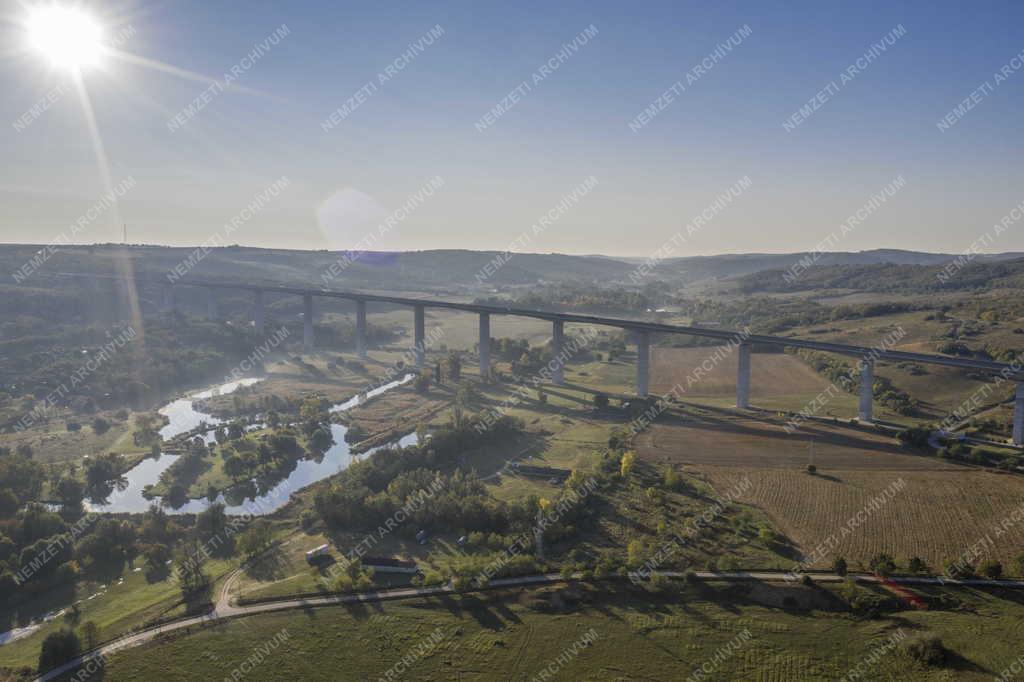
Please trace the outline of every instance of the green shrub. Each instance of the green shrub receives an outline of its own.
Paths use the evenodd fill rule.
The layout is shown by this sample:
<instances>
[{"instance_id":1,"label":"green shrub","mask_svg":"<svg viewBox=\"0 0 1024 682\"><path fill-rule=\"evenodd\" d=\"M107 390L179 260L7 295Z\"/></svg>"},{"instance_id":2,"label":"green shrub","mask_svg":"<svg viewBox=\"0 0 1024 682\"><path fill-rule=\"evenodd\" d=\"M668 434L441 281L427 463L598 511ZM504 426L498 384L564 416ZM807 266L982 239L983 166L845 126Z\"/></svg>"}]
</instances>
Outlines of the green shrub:
<instances>
[{"instance_id":1,"label":"green shrub","mask_svg":"<svg viewBox=\"0 0 1024 682\"><path fill-rule=\"evenodd\" d=\"M981 563L978 570L981 575L990 579L998 579L1002 577L1003 572L1003 568L1000 562L993 560L988 560Z\"/></svg>"},{"instance_id":2,"label":"green shrub","mask_svg":"<svg viewBox=\"0 0 1024 682\"><path fill-rule=\"evenodd\" d=\"M945 662L947 655L947 651L943 645L941 639L933 635L924 635L913 639L907 642L904 647L905 652L913 659L921 664L929 666L938 666Z\"/></svg>"}]
</instances>

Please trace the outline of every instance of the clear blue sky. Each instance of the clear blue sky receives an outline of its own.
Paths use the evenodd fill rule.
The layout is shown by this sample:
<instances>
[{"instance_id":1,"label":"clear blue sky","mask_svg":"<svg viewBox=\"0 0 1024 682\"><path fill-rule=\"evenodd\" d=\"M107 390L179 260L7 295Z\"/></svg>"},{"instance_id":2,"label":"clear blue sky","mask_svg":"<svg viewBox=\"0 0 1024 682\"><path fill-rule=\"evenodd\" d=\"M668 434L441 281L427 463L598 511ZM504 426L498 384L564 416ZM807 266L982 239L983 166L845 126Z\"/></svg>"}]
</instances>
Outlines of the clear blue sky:
<instances>
[{"instance_id":1,"label":"clear blue sky","mask_svg":"<svg viewBox=\"0 0 1024 682\"><path fill-rule=\"evenodd\" d=\"M276 180L286 176L289 185L228 237L228 242L290 248L357 248L363 236L435 176L445 183L375 246L398 249L455 248L504 250L588 176L599 183L521 250L647 256L743 177L752 184L673 254L811 250L898 175L907 184L861 224L833 244L833 251L889 247L961 252L1024 199L1021 108L1024 68L995 85L993 75L1024 50L1024 4L1017 2L607 2L324 2L99 0L85 4L112 36L129 25L134 33L119 50L219 80L282 24L289 33L176 131L167 123L209 86L111 56L83 75L114 184L130 177L133 184L114 211L108 207L73 240L87 242L120 240L120 219L128 223L131 241L183 245L204 243ZM63 235L106 191L83 109L68 72L53 69L40 54L21 49L28 0L5 5L0 64L0 241L46 242ZM628 127L635 117L744 25L751 33L638 132ZM436 24L445 32L329 131L320 124ZM906 31L792 131L782 124L898 25ZM591 24L598 32L538 84L532 74ZM524 79L532 86L519 102L482 132L474 125ZM936 124L985 82L994 85L945 132ZM1020 225L1015 225L984 250L1024 250ZM47 93L64 89L55 102L26 125L23 117Z\"/></svg>"}]
</instances>

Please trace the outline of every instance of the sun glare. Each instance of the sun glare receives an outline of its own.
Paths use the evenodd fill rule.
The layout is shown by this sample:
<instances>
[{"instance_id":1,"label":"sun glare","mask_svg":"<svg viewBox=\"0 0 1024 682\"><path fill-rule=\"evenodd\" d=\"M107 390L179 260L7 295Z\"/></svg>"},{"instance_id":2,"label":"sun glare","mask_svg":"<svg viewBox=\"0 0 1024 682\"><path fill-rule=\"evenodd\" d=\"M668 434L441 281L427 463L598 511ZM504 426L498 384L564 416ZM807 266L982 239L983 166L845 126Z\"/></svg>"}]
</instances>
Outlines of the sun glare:
<instances>
[{"instance_id":1,"label":"sun glare","mask_svg":"<svg viewBox=\"0 0 1024 682\"><path fill-rule=\"evenodd\" d=\"M102 30L99 24L87 13L77 8L51 6L34 10L28 20L29 41L33 48L52 62L55 66L75 70L97 66L103 51Z\"/></svg>"}]
</instances>

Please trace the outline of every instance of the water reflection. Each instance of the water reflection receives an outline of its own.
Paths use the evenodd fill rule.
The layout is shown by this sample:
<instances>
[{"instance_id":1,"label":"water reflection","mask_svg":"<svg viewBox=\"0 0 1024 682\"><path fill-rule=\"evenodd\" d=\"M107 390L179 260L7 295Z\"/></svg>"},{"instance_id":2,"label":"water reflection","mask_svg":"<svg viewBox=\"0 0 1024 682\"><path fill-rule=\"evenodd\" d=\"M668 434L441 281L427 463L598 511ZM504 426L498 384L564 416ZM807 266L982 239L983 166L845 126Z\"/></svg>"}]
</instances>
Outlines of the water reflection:
<instances>
[{"instance_id":1,"label":"water reflection","mask_svg":"<svg viewBox=\"0 0 1024 682\"><path fill-rule=\"evenodd\" d=\"M261 515L275 511L288 502L291 494L311 484L342 471L355 461L385 447L410 445L419 442L415 433L406 434L396 442L376 447L361 454L352 454L350 445L345 440L346 426L333 424L330 428L335 443L323 453L288 463L270 474L233 486L213 499L169 499L162 501L157 497L147 499L143 494L146 488L158 482L161 476L181 455L167 453L144 460L127 472L116 486L112 486L101 501L88 501L85 506L90 512L139 513L146 511L153 502L162 502L169 513L198 513L209 507L213 501L223 503L229 515ZM251 385L260 379L244 379L218 386L172 402L159 411L171 420L160 432L165 439L192 430L204 422L212 426L223 421L196 410L193 401L211 397L215 391L221 394L231 393L241 385ZM412 380L415 375L407 374L402 378L382 385L330 408L331 413L343 412Z\"/></svg>"}]
</instances>

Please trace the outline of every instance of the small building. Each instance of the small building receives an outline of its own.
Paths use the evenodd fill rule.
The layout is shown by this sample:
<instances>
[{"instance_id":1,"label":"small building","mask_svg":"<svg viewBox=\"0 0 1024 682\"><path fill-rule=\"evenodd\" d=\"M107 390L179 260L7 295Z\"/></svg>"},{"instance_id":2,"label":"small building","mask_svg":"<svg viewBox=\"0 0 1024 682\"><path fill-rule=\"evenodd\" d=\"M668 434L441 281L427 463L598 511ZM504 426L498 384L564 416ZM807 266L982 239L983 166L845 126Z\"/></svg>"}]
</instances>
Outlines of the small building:
<instances>
[{"instance_id":1,"label":"small building","mask_svg":"<svg viewBox=\"0 0 1024 682\"><path fill-rule=\"evenodd\" d=\"M318 559L322 557L329 556L330 548L328 544L323 544L311 550L310 550L305 553L306 561L309 563L313 563Z\"/></svg>"}]
</instances>

